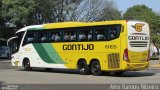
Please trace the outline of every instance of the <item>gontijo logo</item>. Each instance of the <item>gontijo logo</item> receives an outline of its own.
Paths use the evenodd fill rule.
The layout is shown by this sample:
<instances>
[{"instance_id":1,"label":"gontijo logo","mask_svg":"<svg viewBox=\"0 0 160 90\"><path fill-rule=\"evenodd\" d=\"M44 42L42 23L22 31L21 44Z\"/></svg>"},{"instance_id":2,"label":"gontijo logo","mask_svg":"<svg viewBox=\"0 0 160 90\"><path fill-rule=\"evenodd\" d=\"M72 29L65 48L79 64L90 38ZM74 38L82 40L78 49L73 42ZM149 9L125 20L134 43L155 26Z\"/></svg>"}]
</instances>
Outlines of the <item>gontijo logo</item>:
<instances>
[{"instance_id":1,"label":"gontijo logo","mask_svg":"<svg viewBox=\"0 0 160 90\"><path fill-rule=\"evenodd\" d=\"M146 24L139 23L136 23L135 26L133 26L132 25L133 29L134 27L137 32L141 32L142 31L142 27Z\"/></svg>"}]
</instances>

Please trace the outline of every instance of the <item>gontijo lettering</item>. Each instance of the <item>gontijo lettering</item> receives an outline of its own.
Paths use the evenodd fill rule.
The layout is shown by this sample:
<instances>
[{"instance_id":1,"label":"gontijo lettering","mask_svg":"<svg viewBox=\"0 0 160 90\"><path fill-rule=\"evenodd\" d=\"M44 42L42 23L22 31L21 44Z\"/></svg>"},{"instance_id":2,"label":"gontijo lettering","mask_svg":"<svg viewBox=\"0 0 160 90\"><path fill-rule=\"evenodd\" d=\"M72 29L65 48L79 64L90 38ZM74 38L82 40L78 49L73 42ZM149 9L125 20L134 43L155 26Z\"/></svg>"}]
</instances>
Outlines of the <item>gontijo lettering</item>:
<instances>
[{"instance_id":1,"label":"gontijo lettering","mask_svg":"<svg viewBox=\"0 0 160 90\"><path fill-rule=\"evenodd\" d=\"M129 36L128 39L131 40L149 40L149 37L147 36Z\"/></svg>"},{"instance_id":2,"label":"gontijo lettering","mask_svg":"<svg viewBox=\"0 0 160 90\"><path fill-rule=\"evenodd\" d=\"M63 46L63 50L94 50L94 45L92 44L85 44L87 45L83 44L64 44Z\"/></svg>"}]
</instances>

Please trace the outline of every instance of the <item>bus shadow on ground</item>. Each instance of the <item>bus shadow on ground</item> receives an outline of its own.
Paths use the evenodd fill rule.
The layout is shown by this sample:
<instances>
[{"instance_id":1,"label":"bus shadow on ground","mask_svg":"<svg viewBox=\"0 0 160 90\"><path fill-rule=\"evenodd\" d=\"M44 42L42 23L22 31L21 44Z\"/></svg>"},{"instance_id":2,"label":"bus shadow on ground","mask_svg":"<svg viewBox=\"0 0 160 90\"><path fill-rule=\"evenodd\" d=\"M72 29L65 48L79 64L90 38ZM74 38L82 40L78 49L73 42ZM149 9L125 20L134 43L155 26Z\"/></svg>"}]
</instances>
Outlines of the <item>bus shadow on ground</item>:
<instances>
[{"instance_id":1,"label":"bus shadow on ground","mask_svg":"<svg viewBox=\"0 0 160 90\"><path fill-rule=\"evenodd\" d=\"M76 70L72 70L64 69L56 69L58 68L54 69L54 68L50 70L46 70L43 68L35 68L30 71L32 72L39 72L52 73L56 73L69 74L78 74L80 73ZM24 69L19 69L19 71L24 71Z\"/></svg>"},{"instance_id":2,"label":"bus shadow on ground","mask_svg":"<svg viewBox=\"0 0 160 90\"><path fill-rule=\"evenodd\" d=\"M153 76L157 73L153 72L148 72L134 71L127 71L129 72L125 72L124 74L117 76L113 76L116 77L126 77L124 78L131 77L146 77Z\"/></svg>"},{"instance_id":3,"label":"bus shadow on ground","mask_svg":"<svg viewBox=\"0 0 160 90\"><path fill-rule=\"evenodd\" d=\"M117 75L111 74L107 72L105 72L101 75L99 76L103 76L116 77L126 77L124 78L129 77L145 77L152 76L156 74L156 72L152 72L148 71L144 72L145 71L129 71L125 72L125 73L121 75ZM33 68L31 72L41 72L50 73L54 73L69 74L78 74L79 76L79 72L76 70L61 69L53 69L49 71L46 70L41 68L34 68L34 70ZM19 69L21 71L25 71L23 69ZM90 73L89 75L91 75Z\"/></svg>"}]
</instances>

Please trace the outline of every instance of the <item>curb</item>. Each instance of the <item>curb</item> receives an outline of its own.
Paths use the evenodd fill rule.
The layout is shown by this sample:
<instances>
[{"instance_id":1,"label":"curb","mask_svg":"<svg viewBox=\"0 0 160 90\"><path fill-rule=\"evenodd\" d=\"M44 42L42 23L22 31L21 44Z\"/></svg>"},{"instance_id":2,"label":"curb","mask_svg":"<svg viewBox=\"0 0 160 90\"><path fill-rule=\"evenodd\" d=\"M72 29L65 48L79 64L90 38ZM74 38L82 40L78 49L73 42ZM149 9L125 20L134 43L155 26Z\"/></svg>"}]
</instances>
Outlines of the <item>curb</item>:
<instances>
[{"instance_id":1,"label":"curb","mask_svg":"<svg viewBox=\"0 0 160 90\"><path fill-rule=\"evenodd\" d=\"M153 65L149 66L149 67L153 67L160 68L160 64L157 64Z\"/></svg>"},{"instance_id":2,"label":"curb","mask_svg":"<svg viewBox=\"0 0 160 90\"><path fill-rule=\"evenodd\" d=\"M149 69L160 69L160 64L157 64L149 66Z\"/></svg>"},{"instance_id":3,"label":"curb","mask_svg":"<svg viewBox=\"0 0 160 90\"><path fill-rule=\"evenodd\" d=\"M0 59L0 64L1 62L4 63L11 63L11 60L3 60L1 61Z\"/></svg>"},{"instance_id":4,"label":"curb","mask_svg":"<svg viewBox=\"0 0 160 90\"><path fill-rule=\"evenodd\" d=\"M148 68L148 70L160 70L160 68Z\"/></svg>"}]
</instances>

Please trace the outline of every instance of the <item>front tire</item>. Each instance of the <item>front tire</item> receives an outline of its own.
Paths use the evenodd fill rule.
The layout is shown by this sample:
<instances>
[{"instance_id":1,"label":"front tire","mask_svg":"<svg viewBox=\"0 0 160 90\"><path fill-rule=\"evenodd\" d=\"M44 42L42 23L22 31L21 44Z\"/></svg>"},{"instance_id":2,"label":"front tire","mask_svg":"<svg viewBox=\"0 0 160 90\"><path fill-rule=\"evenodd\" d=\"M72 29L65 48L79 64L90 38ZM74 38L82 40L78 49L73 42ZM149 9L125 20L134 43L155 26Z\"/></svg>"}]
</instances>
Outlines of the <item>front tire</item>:
<instances>
[{"instance_id":1,"label":"front tire","mask_svg":"<svg viewBox=\"0 0 160 90\"><path fill-rule=\"evenodd\" d=\"M79 61L78 64L78 70L81 75L86 75L90 74L90 70L88 65L87 65L86 61L82 60L83 61Z\"/></svg>"},{"instance_id":2,"label":"front tire","mask_svg":"<svg viewBox=\"0 0 160 90\"><path fill-rule=\"evenodd\" d=\"M32 69L30 66L30 64L29 60L24 60L23 65L25 71L31 71Z\"/></svg>"},{"instance_id":3,"label":"front tire","mask_svg":"<svg viewBox=\"0 0 160 90\"><path fill-rule=\"evenodd\" d=\"M99 61L93 61L91 64L91 71L93 75L98 76L102 74L100 63Z\"/></svg>"}]
</instances>

